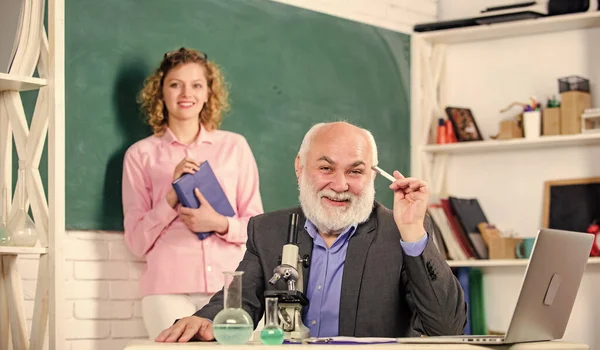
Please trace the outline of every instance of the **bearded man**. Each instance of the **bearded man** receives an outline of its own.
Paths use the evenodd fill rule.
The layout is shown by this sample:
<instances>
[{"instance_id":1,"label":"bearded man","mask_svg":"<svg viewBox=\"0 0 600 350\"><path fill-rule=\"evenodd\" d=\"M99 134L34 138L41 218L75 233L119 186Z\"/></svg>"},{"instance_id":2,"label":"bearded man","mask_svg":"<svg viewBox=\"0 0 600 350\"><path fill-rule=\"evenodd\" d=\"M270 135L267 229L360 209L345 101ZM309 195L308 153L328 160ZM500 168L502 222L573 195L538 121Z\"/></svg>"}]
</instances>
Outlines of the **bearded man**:
<instances>
[{"instance_id":1,"label":"bearded man","mask_svg":"<svg viewBox=\"0 0 600 350\"><path fill-rule=\"evenodd\" d=\"M395 180L389 187L394 193L393 212L375 201L374 180L377 174L372 168L378 164L377 148L372 134L368 131L344 122L316 124L307 132L294 163L298 180L300 207L262 214L249 220L247 250L237 270L243 271L242 307L253 317L255 328L264 313L264 291L276 289L268 283L279 261L283 245L287 243L289 215L296 212L299 216L298 244L300 256L310 256L309 267L304 268L304 290L310 303L303 311L303 323L309 327L311 337L353 336L358 337L405 337L462 334L467 319L466 308L461 287L429 236L433 229L430 218L426 216L429 194L426 182L413 178L406 178L397 171L393 173ZM212 320L223 307L223 291L212 297L210 303L191 316L179 320L155 339L159 342L185 342L191 340L214 340Z\"/></svg>"}]
</instances>

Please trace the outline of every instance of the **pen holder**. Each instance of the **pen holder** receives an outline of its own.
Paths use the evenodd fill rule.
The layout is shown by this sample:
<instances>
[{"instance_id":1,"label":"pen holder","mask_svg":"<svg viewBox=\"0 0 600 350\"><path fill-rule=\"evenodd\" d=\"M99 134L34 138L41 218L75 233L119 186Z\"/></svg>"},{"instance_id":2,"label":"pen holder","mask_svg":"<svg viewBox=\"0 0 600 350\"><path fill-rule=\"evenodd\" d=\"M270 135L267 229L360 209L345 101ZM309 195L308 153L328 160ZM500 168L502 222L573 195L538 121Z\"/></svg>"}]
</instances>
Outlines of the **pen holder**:
<instances>
[{"instance_id":1,"label":"pen holder","mask_svg":"<svg viewBox=\"0 0 600 350\"><path fill-rule=\"evenodd\" d=\"M525 138L528 139L534 139L540 137L541 131L541 113L538 109L537 111L529 111L523 113L523 119Z\"/></svg>"}]
</instances>

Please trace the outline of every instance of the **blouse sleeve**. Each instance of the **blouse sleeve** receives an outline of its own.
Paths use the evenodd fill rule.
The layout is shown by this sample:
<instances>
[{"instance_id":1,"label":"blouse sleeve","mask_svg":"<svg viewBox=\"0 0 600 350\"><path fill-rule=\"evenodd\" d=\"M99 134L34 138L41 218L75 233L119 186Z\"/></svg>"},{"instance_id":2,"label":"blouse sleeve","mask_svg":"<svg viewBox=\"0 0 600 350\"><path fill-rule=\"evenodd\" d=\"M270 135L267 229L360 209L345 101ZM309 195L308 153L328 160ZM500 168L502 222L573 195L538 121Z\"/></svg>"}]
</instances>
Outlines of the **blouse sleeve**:
<instances>
[{"instance_id":1,"label":"blouse sleeve","mask_svg":"<svg viewBox=\"0 0 600 350\"><path fill-rule=\"evenodd\" d=\"M140 155L130 148L125 155L123 168L122 189L122 196L124 215L124 219L125 241L131 252L138 257L144 257L152 248L156 241L169 225L177 216L177 211L172 208L168 203L165 197L153 205L150 190L151 188L149 179L143 168Z\"/></svg>"}]
</instances>

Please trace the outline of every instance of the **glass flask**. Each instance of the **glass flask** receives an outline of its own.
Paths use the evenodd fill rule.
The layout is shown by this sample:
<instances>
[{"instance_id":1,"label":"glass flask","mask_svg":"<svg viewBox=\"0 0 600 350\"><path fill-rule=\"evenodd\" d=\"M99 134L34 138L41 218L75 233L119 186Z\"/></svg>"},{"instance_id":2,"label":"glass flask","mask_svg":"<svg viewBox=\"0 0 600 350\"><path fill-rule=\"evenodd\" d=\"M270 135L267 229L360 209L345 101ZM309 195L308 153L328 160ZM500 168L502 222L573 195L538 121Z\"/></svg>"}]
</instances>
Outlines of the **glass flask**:
<instances>
[{"instance_id":1,"label":"glass flask","mask_svg":"<svg viewBox=\"0 0 600 350\"><path fill-rule=\"evenodd\" d=\"M0 246L5 245L3 246L10 245L10 233L7 227L6 223L8 216L8 202L7 189L3 187L2 194L2 199L1 197L0 202L2 205L2 209L0 213L1 216L0 221Z\"/></svg>"},{"instance_id":2,"label":"glass flask","mask_svg":"<svg viewBox=\"0 0 600 350\"><path fill-rule=\"evenodd\" d=\"M265 316L265 325L260 334L261 342L266 345L278 345L283 343L284 339L284 332L282 328L279 324L278 311L278 301L276 297L269 297L265 299L266 303Z\"/></svg>"},{"instance_id":3,"label":"glass flask","mask_svg":"<svg viewBox=\"0 0 600 350\"><path fill-rule=\"evenodd\" d=\"M218 343L226 345L237 345L246 344L250 339L252 335L254 326L253 321L249 314L242 308L242 279L243 271L237 271L233 272L224 272L224 309L219 312L215 317L213 321L213 329L215 338Z\"/></svg>"},{"instance_id":4,"label":"glass flask","mask_svg":"<svg viewBox=\"0 0 600 350\"><path fill-rule=\"evenodd\" d=\"M19 208L18 210L8 223L8 227L10 234L10 246L33 247L37 243L38 237L35 225L31 218L29 216L25 209L25 197L26 192L25 183L25 171L20 163L19 178L23 180L22 191L20 198Z\"/></svg>"}]
</instances>

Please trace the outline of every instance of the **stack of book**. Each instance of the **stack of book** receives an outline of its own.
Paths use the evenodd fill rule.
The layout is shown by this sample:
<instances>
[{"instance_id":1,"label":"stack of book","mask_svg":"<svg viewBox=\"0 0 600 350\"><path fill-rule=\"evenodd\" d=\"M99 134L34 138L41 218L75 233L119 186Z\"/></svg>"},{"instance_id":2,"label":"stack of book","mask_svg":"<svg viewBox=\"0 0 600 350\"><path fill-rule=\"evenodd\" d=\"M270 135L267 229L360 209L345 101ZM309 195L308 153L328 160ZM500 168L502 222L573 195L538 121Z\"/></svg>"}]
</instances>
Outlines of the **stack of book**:
<instances>
[{"instance_id":1,"label":"stack of book","mask_svg":"<svg viewBox=\"0 0 600 350\"><path fill-rule=\"evenodd\" d=\"M449 259L454 260L485 259L489 258L487 245L480 231L479 226L480 223L489 223L476 198L459 198L451 196L447 198L431 198L428 212L438 229L439 236L434 234L434 242L440 251Z\"/></svg>"}]
</instances>

